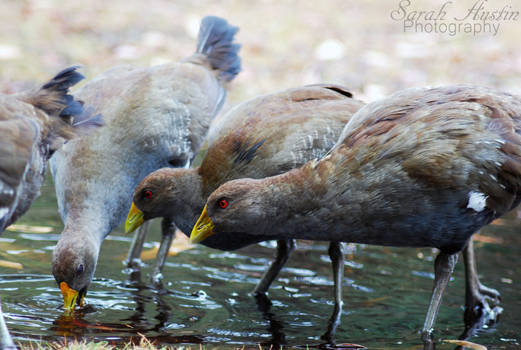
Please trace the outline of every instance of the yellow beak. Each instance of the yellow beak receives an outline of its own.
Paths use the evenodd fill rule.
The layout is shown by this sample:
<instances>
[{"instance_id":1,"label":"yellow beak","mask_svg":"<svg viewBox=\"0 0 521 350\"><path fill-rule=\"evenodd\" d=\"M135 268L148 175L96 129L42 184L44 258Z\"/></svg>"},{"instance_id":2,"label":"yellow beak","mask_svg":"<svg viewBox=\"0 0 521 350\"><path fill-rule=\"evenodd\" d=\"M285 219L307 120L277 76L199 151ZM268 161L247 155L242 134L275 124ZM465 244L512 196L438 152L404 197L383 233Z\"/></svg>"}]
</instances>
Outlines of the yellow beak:
<instances>
[{"instance_id":1,"label":"yellow beak","mask_svg":"<svg viewBox=\"0 0 521 350\"><path fill-rule=\"evenodd\" d=\"M75 308L79 292L75 290L70 288L66 282L61 282L60 285L60 289L62 293L64 301L64 307L66 311L71 311ZM83 305L84 299L84 295L82 295L80 300L78 304L82 307Z\"/></svg>"},{"instance_id":2,"label":"yellow beak","mask_svg":"<svg viewBox=\"0 0 521 350\"><path fill-rule=\"evenodd\" d=\"M207 206L205 206L200 217L196 223L191 233L190 240L191 243L197 243L202 241L208 237L214 234L214 225L207 213Z\"/></svg>"},{"instance_id":3,"label":"yellow beak","mask_svg":"<svg viewBox=\"0 0 521 350\"><path fill-rule=\"evenodd\" d=\"M144 223L144 215L142 211L137 208L133 202L132 204L125 223L125 233L130 233L132 232Z\"/></svg>"}]
</instances>

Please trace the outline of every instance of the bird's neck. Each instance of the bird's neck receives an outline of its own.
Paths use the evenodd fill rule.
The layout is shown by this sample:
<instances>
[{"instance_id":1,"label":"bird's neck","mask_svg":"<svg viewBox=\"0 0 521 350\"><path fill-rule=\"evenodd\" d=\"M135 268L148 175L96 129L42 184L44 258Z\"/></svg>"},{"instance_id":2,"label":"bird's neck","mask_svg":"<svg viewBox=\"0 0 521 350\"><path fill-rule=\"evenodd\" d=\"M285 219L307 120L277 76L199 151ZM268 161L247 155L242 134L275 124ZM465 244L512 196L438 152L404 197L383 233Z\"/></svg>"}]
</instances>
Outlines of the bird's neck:
<instances>
[{"instance_id":1,"label":"bird's neck","mask_svg":"<svg viewBox=\"0 0 521 350\"><path fill-rule=\"evenodd\" d=\"M87 240L100 247L105 237L111 230L110 224L106 218L107 217L102 215L97 208L84 208L80 211L75 211L76 208L69 211L64 223L64 228L60 236L60 240L74 239Z\"/></svg>"},{"instance_id":2,"label":"bird's neck","mask_svg":"<svg viewBox=\"0 0 521 350\"><path fill-rule=\"evenodd\" d=\"M180 176L175 179L176 194L176 198L172 198L175 204L171 208L172 218L177 227L188 236L189 235L199 216L203 209L206 199L204 195L203 182L197 168L192 168L188 169L185 169L183 176Z\"/></svg>"},{"instance_id":3,"label":"bird's neck","mask_svg":"<svg viewBox=\"0 0 521 350\"><path fill-rule=\"evenodd\" d=\"M340 193L344 190L355 193L359 183L355 177L343 176L344 181L349 181L350 185L346 187L346 183L335 183L335 174L341 168L336 165L340 159L335 159L334 154L326 159L310 161L301 167L280 175L265 179L268 201L274 210L273 220L278 220L280 224L269 226L277 229L276 235L281 238L316 239L320 236L320 232L327 232L332 241L336 238L340 241L344 239L345 228L352 225L356 227L361 226L356 221L360 214L360 201L356 198L352 198L350 194ZM335 215L343 215L342 228L333 224ZM341 206L341 211L336 210Z\"/></svg>"}]
</instances>

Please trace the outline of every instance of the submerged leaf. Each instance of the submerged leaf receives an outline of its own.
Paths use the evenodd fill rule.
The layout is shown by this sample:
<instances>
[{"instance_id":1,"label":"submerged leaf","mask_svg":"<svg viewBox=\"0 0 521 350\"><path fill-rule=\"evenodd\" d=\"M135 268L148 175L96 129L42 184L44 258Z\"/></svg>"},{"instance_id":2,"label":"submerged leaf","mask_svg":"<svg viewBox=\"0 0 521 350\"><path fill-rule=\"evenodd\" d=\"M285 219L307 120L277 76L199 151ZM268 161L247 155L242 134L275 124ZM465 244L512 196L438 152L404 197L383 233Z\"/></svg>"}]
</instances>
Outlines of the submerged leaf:
<instances>
[{"instance_id":1,"label":"submerged leaf","mask_svg":"<svg viewBox=\"0 0 521 350\"><path fill-rule=\"evenodd\" d=\"M23 265L17 262L15 262L4 260L0 260L0 267L12 268L13 269L21 270L23 269Z\"/></svg>"}]
</instances>

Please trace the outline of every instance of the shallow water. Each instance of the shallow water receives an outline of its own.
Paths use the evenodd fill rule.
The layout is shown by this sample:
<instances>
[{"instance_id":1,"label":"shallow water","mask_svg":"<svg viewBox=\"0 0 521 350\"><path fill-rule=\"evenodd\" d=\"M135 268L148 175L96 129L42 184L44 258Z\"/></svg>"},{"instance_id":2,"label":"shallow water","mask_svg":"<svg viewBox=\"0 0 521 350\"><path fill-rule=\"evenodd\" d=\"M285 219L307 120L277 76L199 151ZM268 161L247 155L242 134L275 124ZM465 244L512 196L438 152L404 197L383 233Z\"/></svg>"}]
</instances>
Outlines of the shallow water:
<instances>
[{"instance_id":1,"label":"shallow water","mask_svg":"<svg viewBox=\"0 0 521 350\"><path fill-rule=\"evenodd\" d=\"M175 343L208 344L209 348L222 347L258 348L258 344L279 344L314 347L322 343L320 336L326 331L328 318L332 310L332 282L326 243L301 242L278 279L270 289L269 300L256 300L250 293L275 252L273 243L256 245L234 252L222 252L199 246L168 258L162 287L154 287L149 281L152 260L146 260L140 272L126 269L123 263L131 241L119 228L104 242L94 280L86 297L88 306L71 317L64 316L61 295L50 272L52 251L62 227L58 214L52 186L48 180L43 189L43 194L19 223L29 226L5 232L0 239L0 259L23 264L23 269L0 267L0 293L8 326L17 341L25 342L41 340L62 341L69 338L104 340L117 344L132 339L139 341L140 333L160 344ZM404 349L421 348L419 332L423 322L432 286L434 251L429 249L391 248L357 245L347 245L344 287L344 308L342 320L335 337L337 343L355 343L374 349L389 348ZM475 245L481 281L501 292L503 312L498 322L478 332L470 341L485 345L492 349L520 349L521 337L521 269L520 258L521 236L517 227L521 226L521 219L514 213L481 231L482 237ZM460 261L445 296L435 327L435 340L456 339L463 330L464 272ZM147 245L149 249L159 238L159 224L155 221ZM437 349L454 349L454 344L440 343Z\"/></svg>"}]
</instances>

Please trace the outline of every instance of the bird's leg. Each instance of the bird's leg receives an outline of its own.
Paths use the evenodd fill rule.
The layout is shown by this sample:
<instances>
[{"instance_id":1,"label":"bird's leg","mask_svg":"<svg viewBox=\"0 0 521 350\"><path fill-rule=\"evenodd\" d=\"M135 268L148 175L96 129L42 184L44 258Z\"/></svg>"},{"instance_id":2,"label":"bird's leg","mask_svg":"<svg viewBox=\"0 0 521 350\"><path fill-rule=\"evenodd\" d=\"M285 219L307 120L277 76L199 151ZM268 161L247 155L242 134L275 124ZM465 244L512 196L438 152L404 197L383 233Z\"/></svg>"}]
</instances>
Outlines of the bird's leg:
<instances>
[{"instance_id":1,"label":"bird's leg","mask_svg":"<svg viewBox=\"0 0 521 350\"><path fill-rule=\"evenodd\" d=\"M495 321L503 309L497 306L500 301L500 293L494 289L485 286L479 281L472 239L471 237L463 251L466 277L465 279L466 283L465 312L464 318L465 322L465 330L459 338L465 339L472 335L474 331L484 325ZM488 305L490 300L495 307Z\"/></svg>"},{"instance_id":2,"label":"bird's leg","mask_svg":"<svg viewBox=\"0 0 521 350\"><path fill-rule=\"evenodd\" d=\"M129 253L126 261L127 267L132 268L136 268L139 266L141 253L143 249L144 242L148 233L149 229L150 222L149 220L144 222L135 234L129 250Z\"/></svg>"},{"instance_id":3,"label":"bird's leg","mask_svg":"<svg viewBox=\"0 0 521 350\"><path fill-rule=\"evenodd\" d=\"M458 259L458 254L448 254L441 251L436 258L434 270L435 274L434 286L428 310L422 331L422 339L427 350L433 348L432 331L433 333L433 325L437 316L439 308L440 307L443 294L447 286Z\"/></svg>"},{"instance_id":4,"label":"bird's leg","mask_svg":"<svg viewBox=\"0 0 521 350\"><path fill-rule=\"evenodd\" d=\"M156 258L155 264L152 273L152 279L154 283L158 283L162 278L162 274L161 272L165 262L168 255L169 250L175 235L176 227L172 220L168 218L163 218L161 225L162 231L162 237Z\"/></svg>"},{"instance_id":5,"label":"bird's leg","mask_svg":"<svg viewBox=\"0 0 521 350\"><path fill-rule=\"evenodd\" d=\"M343 242L330 242L328 253L332 262L333 277L334 281L335 294L334 299L335 299L334 310L328 323L328 328L326 332L321 338L329 344L334 344L334 336L337 328L340 322L343 304L342 295L342 286L344 275L344 259Z\"/></svg>"},{"instance_id":6,"label":"bird's leg","mask_svg":"<svg viewBox=\"0 0 521 350\"><path fill-rule=\"evenodd\" d=\"M471 237L464 249L463 254L465 266L466 278L466 301L465 305L467 310L476 314L481 312L475 309L477 308L486 309L488 306L487 300L491 300L494 304L498 304L500 301L500 293L496 290L485 286L479 281L473 245L473 241Z\"/></svg>"},{"instance_id":7,"label":"bird's leg","mask_svg":"<svg viewBox=\"0 0 521 350\"><path fill-rule=\"evenodd\" d=\"M263 275L255 288L253 292L254 295L265 294L276 277L280 271L287 261L291 253L295 250L296 246L295 240L277 240L277 249L275 259L271 264L268 269Z\"/></svg>"},{"instance_id":8,"label":"bird's leg","mask_svg":"<svg viewBox=\"0 0 521 350\"><path fill-rule=\"evenodd\" d=\"M5 322L0 303L0 349L3 350L13 350L17 349L10 335Z\"/></svg>"}]
</instances>

